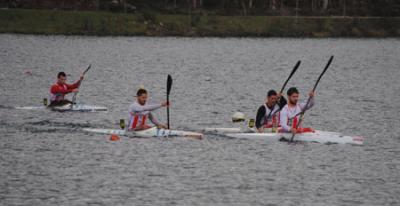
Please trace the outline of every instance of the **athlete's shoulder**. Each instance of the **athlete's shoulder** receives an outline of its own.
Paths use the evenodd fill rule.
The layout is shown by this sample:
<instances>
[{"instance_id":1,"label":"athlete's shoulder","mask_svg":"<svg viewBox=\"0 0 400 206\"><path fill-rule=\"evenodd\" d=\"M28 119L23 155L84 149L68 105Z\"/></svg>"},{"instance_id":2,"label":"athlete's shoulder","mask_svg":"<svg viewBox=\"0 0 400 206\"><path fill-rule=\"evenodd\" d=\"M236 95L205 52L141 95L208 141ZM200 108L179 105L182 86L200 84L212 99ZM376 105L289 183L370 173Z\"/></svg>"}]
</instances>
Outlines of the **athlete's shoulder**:
<instances>
[{"instance_id":1,"label":"athlete's shoulder","mask_svg":"<svg viewBox=\"0 0 400 206\"><path fill-rule=\"evenodd\" d=\"M57 92L62 89L60 85L56 83L52 84L50 88L50 92L54 92L53 93Z\"/></svg>"},{"instance_id":2,"label":"athlete's shoulder","mask_svg":"<svg viewBox=\"0 0 400 206\"><path fill-rule=\"evenodd\" d=\"M289 110L288 109L288 104L286 104L286 105L282 107L281 112Z\"/></svg>"},{"instance_id":3,"label":"athlete's shoulder","mask_svg":"<svg viewBox=\"0 0 400 206\"><path fill-rule=\"evenodd\" d=\"M56 83L54 83L50 86L53 88L54 87L58 87L60 86Z\"/></svg>"},{"instance_id":4,"label":"athlete's shoulder","mask_svg":"<svg viewBox=\"0 0 400 206\"><path fill-rule=\"evenodd\" d=\"M262 105L258 108L257 113L258 115L265 114L266 113L266 109L264 105Z\"/></svg>"},{"instance_id":5,"label":"athlete's shoulder","mask_svg":"<svg viewBox=\"0 0 400 206\"><path fill-rule=\"evenodd\" d=\"M132 102L134 103L130 104L128 108L129 112L133 112L137 111L137 107L138 107L136 103L137 102Z\"/></svg>"},{"instance_id":6,"label":"athlete's shoulder","mask_svg":"<svg viewBox=\"0 0 400 206\"><path fill-rule=\"evenodd\" d=\"M296 110L297 108L302 109L304 107L306 107L304 106L308 103L304 102L300 102L302 103L297 103L296 106L297 107Z\"/></svg>"},{"instance_id":7,"label":"athlete's shoulder","mask_svg":"<svg viewBox=\"0 0 400 206\"><path fill-rule=\"evenodd\" d=\"M139 105L136 101L132 103L131 102L130 107L140 106Z\"/></svg>"}]
</instances>

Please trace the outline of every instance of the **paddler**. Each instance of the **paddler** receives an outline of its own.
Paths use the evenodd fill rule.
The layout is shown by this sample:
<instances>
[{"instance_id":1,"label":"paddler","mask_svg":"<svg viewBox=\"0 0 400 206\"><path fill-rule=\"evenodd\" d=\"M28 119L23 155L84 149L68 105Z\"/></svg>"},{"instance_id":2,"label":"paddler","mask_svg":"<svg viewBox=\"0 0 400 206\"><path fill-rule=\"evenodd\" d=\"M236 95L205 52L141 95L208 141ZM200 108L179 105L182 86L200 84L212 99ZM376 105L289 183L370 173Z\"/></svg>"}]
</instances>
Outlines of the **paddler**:
<instances>
[{"instance_id":1,"label":"paddler","mask_svg":"<svg viewBox=\"0 0 400 206\"><path fill-rule=\"evenodd\" d=\"M258 132L264 132L265 129L269 129L273 132L275 131L278 126L279 128L279 119L280 113L279 111L285 106L287 102L285 98L283 97L281 93L278 94L275 90L271 90L267 92L266 102L261 106L260 106L257 112L256 118L256 122L255 124Z\"/></svg>"},{"instance_id":2,"label":"paddler","mask_svg":"<svg viewBox=\"0 0 400 206\"><path fill-rule=\"evenodd\" d=\"M146 124L148 118L154 125L155 125L159 128L161 128L166 129L167 127L157 121L151 112L162 107L167 107L169 102L165 101L164 101L158 104L153 104L147 103L148 94L146 90L142 88L137 91L136 101L131 105L130 104L129 111L130 117L128 130L138 131L148 129L152 127Z\"/></svg>"},{"instance_id":3,"label":"paddler","mask_svg":"<svg viewBox=\"0 0 400 206\"><path fill-rule=\"evenodd\" d=\"M57 82L51 86L50 91L50 107L55 106L60 106L68 104L71 104L72 102L66 99L65 100L65 95L71 93L71 92L76 93L79 91L78 88L80 84L84 77L82 73L80 76L80 79L73 84L67 84L66 81L67 80L66 75L64 72L59 72L57 76Z\"/></svg>"},{"instance_id":4,"label":"paddler","mask_svg":"<svg viewBox=\"0 0 400 206\"><path fill-rule=\"evenodd\" d=\"M283 107L280 113L280 118L281 132L290 132L294 134L298 133L309 132L313 132L315 131L311 128L303 128L302 125L297 126L298 121L299 123L300 118L300 114L303 110L306 105L306 103L298 103L299 95L299 91L294 86L287 91L288 100L287 105ZM309 95L311 99L306 109L307 110L313 107L314 105L314 92L310 92Z\"/></svg>"}]
</instances>

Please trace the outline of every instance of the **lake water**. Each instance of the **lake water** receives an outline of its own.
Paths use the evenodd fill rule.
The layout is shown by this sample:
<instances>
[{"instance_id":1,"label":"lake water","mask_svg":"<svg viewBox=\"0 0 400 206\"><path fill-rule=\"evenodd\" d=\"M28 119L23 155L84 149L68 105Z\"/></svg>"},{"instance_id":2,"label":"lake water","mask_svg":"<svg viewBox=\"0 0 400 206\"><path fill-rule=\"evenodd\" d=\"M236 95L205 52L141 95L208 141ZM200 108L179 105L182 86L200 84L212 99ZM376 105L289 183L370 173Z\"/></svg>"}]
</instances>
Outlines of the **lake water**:
<instances>
[{"instance_id":1,"label":"lake water","mask_svg":"<svg viewBox=\"0 0 400 206\"><path fill-rule=\"evenodd\" d=\"M0 205L227 205L400 205L400 94L400 39L337 39L179 38L38 36L1 34L0 42ZM272 88L279 89L297 61L302 59L302 64L287 87L298 86L304 102L306 92L310 90L331 54L336 57L317 89L316 106L306 114L304 124L319 129L366 137L363 146L308 143L289 144L282 142L255 140L240 140L209 134L201 141L182 138L164 139L142 139L121 137L121 141L111 142L108 135L88 134L81 131L83 127L118 128L119 119L128 117L127 108L133 100L137 89L142 85L150 91L151 102L164 100L167 74L171 74L174 80L171 96L171 126L182 130L199 131L206 127L233 127L229 117L236 111L244 112L248 117L255 117L256 109L263 103L267 91ZM57 73L62 70L69 74L68 80L73 82L90 63L93 67L87 74L78 97L79 102L109 107L109 112L81 113L17 110L10 107L40 105L43 98L48 97L49 86L55 82ZM155 113L159 120L165 122L167 112L163 109Z\"/></svg>"}]
</instances>

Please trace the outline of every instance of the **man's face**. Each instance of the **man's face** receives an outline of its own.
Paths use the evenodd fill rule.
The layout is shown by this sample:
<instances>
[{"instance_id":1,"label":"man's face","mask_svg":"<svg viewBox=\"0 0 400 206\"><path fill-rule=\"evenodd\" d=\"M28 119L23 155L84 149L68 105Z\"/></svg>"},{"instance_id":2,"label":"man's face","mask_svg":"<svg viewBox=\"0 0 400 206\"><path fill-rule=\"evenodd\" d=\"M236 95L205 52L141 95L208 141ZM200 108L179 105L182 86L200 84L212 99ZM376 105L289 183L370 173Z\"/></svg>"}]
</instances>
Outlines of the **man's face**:
<instances>
[{"instance_id":1,"label":"man's face","mask_svg":"<svg viewBox=\"0 0 400 206\"><path fill-rule=\"evenodd\" d=\"M278 98L277 95L272 95L268 97L267 98L267 103L268 105L272 105L276 104Z\"/></svg>"},{"instance_id":2,"label":"man's face","mask_svg":"<svg viewBox=\"0 0 400 206\"><path fill-rule=\"evenodd\" d=\"M146 103L148 95L144 93L145 94L141 94L143 95L137 97L138 103L142 105L144 105Z\"/></svg>"},{"instance_id":3,"label":"man's face","mask_svg":"<svg viewBox=\"0 0 400 206\"><path fill-rule=\"evenodd\" d=\"M65 84L67 79L66 76L61 76L58 78L58 82L61 84Z\"/></svg>"},{"instance_id":4,"label":"man's face","mask_svg":"<svg viewBox=\"0 0 400 206\"><path fill-rule=\"evenodd\" d=\"M298 98L299 98L299 94L298 93L294 93L288 97L290 103L293 104L297 104Z\"/></svg>"}]
</instances>

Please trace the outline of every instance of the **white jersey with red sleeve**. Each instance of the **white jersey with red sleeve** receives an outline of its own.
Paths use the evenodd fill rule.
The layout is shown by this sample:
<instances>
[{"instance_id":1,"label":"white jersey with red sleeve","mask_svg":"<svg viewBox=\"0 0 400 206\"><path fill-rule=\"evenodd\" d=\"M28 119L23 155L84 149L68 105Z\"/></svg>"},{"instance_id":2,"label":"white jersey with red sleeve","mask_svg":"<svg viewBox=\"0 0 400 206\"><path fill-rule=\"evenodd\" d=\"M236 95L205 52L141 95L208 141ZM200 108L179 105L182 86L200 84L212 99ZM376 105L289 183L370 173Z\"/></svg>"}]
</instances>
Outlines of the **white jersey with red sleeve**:
<instances>
[{"instance_id":1,"label":"white jersey with red sleeve","mask_svg":"<svg viewBox=\"0 0 400 206\"><path fill-rule=\"evenodd\" d=\"M129 121L129 125L128 129L130 130L134 130L139 127L141 126L145 126L146 124L146 120L149 119L152 123L156 125L159 124L158 122L151 113L151 111L161 108L161 104L150 104L146 103L145 105L142 105L137 102L134 102L129 108L129 112L130 116Z\"/></svg>"},{"instance_id":2,"label":"white jersey with red sleeve","mask_svg":"<svg viewBox=\"0 0 400 206\"><path fill-rule=\"evenodd\" d=\"M291 128L301 128L301 125L297 126L297 125L299 121L299 115L304 109L306 105L306 103L299 103L293 107L289 107L289 105L288 104L283 107L280 113L280 125L284 133L285 132L290 132ZM310 102L306 109L304 110L307 110L313 107L315 103L313 98L311 98Z\"/></svg>"}]
</instances>

